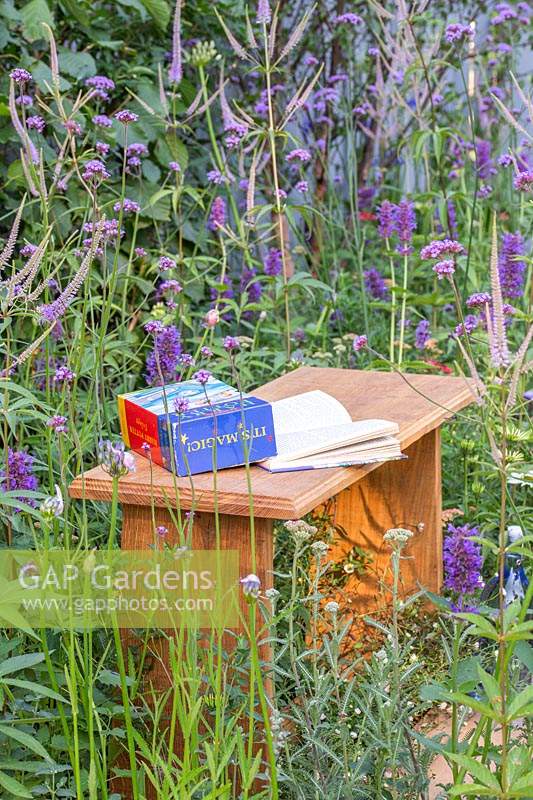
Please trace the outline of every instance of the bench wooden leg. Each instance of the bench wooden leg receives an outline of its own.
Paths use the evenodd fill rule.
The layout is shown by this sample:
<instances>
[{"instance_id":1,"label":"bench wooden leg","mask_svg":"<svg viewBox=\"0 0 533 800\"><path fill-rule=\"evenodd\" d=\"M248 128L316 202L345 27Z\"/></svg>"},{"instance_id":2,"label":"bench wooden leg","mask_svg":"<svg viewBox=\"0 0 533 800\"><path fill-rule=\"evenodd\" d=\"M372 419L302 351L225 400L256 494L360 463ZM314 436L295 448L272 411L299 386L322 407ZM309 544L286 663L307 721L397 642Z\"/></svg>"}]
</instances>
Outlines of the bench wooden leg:
<instances>
[{"instance_id":1,"label":"bench wooden leg","mask_svg":"<svg viewBox=\"0 0 533 800\"><path fill-rule=\"evenodd\" d=\"M252 556L249 517L219 515L221 550L239 550L240 558L239 575L243 577L253 571L260 577L262 593L273 585L273 520L260 518L255 520L255 538L256 564L252 565ZM145 550L154 545L154 526L164 526L168 529L167 541L172 544L177 543L178 537L169 512L164 508L155 508L153 517L151 507L128 505L123 507L123 521L121 547L128 550ZM143 685L146 692L162 692L168 689L172 682L172 676L168 664L168 648L165 639L150 640L149 651L152 655L147 659L146 668L143 672ZM192 535L192 550L210 550L215 548L215 514L197 511L194 516ZM128 800L132 797L130 781L123 779L113 780L113 790L121 793L123 800ZM235 644L235 637L230 634L223 634L223 648L229 652ZM241 592L240 606L244 617L248 619L249 609ZM132 644L132 637L124 631L123 640L125 648ZM149 785L146 797L150 800L156 800L155 793ZM120 767L128 768L127 758L120 757ZM260 656L266 660L270 653L264 649ZM257 619L258 631L262 623L258 613ZM176 741L176 751L180 753L180 742ZM267 691L270 686L267 679Z\"/></svg>"},{"instance_id":2,"label":"bench wooden leg","mask_svg":"<svg viewBox=\"0 0 533 800\"><path fill-rule=\"evenodd\" d=\"M395 527L406 527L413 531L413 526L423 524L423 530L415 533L404 553L406 557L402 564L403 591L406 596L417 590L418 584L434 592L439 591L442 581L442 517L440 431L437 429L425 435L404 451L409 459L385 463L336 497L335 522L346 531L347 539L334 547L333 558L338 558L355 544L369 551L373 558L369 571L360 579L351 580L346 590L354 590L354 610L361 613L379 606L378 594L380 582L390 583L390 575L388 569L390 549L383 541L385 530Z\"/></svg>"}]
</instances>

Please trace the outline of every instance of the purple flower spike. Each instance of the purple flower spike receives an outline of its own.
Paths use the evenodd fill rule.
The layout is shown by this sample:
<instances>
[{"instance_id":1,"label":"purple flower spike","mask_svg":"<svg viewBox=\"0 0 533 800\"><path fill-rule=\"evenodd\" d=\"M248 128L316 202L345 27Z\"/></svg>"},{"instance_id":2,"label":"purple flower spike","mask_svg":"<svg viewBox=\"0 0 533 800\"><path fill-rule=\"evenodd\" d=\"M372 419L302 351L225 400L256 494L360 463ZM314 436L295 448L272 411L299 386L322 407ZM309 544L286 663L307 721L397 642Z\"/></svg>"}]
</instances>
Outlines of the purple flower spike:
<instances>
[{"instance_id":1,"label":"purple flower spike","mask_svg":"<svg viewBox=\"0 0 533 800\"><path fill-rule=\"evenodd\" d=\"M419 323L415 331L415 345L416 349L421 350L425 350L426 344L430 337L430 324L428 320L422 319Z\"/></svg>"},{"instance_id":2,"label":"purple flower spike","mask_svg":"<svg viewBox=\"0 0 533 800\"><path fill-rule=\"evenodd\" d=\"M481 570L483 560L480 545L471 541L470 536L479 536L479 528L470 525L456 526L449 524L447 528L448 536L444 539L443 555L445 574L444 586L449 590L461 596L474 594L483 585Z\"/></svg>"},{"instance_id":3,"label":"purple flower spike","mask_svg":"<svg viewBox=\"0 0 533 800\"><path fill-rule=\"evenodd\" d=\"M271 20L271 12L270 5L268 0L258 0L257 11L257 16L256 18L257 24L261 24L268 25Z\"/></svg>"},{"instance_id":4,"label":"purple flower spike","mask_svg":"<svg viewBox=\"0 0 533 800\"><path fill-rule=\"evenodd\" d=\"M38 488L38 480L33 473L34 458L24 450L14 450L9 447L7 455L7 478L5 468L0 468L0 492L4 492L16 490L29 491L36 491ZM34 498L24 497L19 497L20 501L32 507L36 507L36 502ZM15 508L14 513L21 513L21 508ZM5 456L3 460L5 462Z\"/></svg>"},{"instance_id":5,"label":"purple flower spike","mask_svg":"<svg viewBox=\"0 0 533 800\"><path fill-rule=\"evenodd\" d=\"M264 261L264 270L265 274L271 277L275 277L281 273L283 268L282 259L282 254L281 250L271 247Z\"/></svg>"},{"instance_id":6,"label":"purple flower spike","mask_svg":"<svg viewBox=\"0 0 533 800\"><path fill-rule=\"evenodd\" d=\"M148 322L144 327L145 331L153 334L153 350L147 355L145 377L148 384L157 386L175 381L179 367L179 360L182 352L180 331L173 325L163 326L160 321L154 321L150 330L148 330Z\"/></svg>"},{"instance_id":7,"label":"purple flower spike","mask_svg":"<svg viewBox=\"0 0 533 800\"><path fill-rule=\"evenodd\" d=\"M372 268L364 272L364 279L366 292L374 299L379 300L385 299L388 295L388 290L383 276L377 268Z\"/></svg>"},{"instance_id":8,"label":"purple flower spike","mask_svg":"<svg viewBox=\"0 0 533 800\"><path fill-rule=\"evenodd\" d=\"M504 233L502 239L502 245L499 259L498 268L502 292L503 297L519 297L523 296L526 269L526 265L520 256L524 256L524 241L520 233Z\"/></svg>"},{"instance_id":9,"label":"purple flower spike","mask_svg":"<svg viewBox=\"0 0 533 800\"><path fill-rule=\"evenodd\" d=\"M226 205L223 197L217 196L213 201L208 222L208 228L212 231L217 231L226 224Z\"/></svg>"},{"instance_id":10,"label":"purple flower spike","mask_svg":"<svg viewBox=\"0 0 533 800\"><path fill-rule=\"evenodd\" d=\"M394 228L398 235L400 242L398 249L400 253L407 254L412 252L411 244L413 232L416 230L416 217L413 203L404 199L396 207L394 218Z\"/></svg>"},{"instance_id":11,"label":"purple flower spike","mask_svg":"<svg viewBox=\"0 0 533 800\"><path fill-rule=\"evenodd\" d=\"M381 238L386 239L390 238L392 236L394 229L394 223L396 206L387 200L384 200L378 209L378 218L379 222L378 233Z\"/></svg>"}]
</instances>

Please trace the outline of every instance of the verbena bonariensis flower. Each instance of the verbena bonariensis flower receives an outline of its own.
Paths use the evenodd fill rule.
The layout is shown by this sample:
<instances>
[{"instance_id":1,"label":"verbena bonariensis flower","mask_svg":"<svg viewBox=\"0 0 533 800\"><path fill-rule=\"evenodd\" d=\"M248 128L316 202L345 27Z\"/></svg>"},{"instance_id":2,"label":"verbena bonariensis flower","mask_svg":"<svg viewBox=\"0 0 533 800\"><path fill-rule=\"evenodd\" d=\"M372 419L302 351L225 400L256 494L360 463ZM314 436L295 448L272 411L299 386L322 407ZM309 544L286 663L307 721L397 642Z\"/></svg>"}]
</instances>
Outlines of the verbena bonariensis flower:
<instances>
[{"instance_id":1,"label":"verbena bonariensis flower","mask_svg":"<svg viewBox=\"0 0 533 800\"><path fill-rule=\"evenodd\" d=\"M167 256L161 256L159 260L159 269L163 272L176 268L176 262L171 258Z\"/></svg>"},{"instance_id":2,"label":"verbena bonariensis flower","mask_svg":"<svg viewBox=\"0 0 533 800\"><path fill-rule=\"evenodd\" d=\"M31 257L36 251L37 250L37 246L33 244L29 243L25 244L20 250L20 255L25 258Z\"/></svg>"},{"instance_id":3,"label":"verbena bonariensis flower","mask_svg":"<svg viewBox=\"0 0 533 800\"><path fill-rule=\"evenodd\" d=\"M358 15L354 13L349 12L337 16L334 20L335 25L345 24L349 24L357 27L362 26L363 22L362 18Z\"/></svg>"},{"instance_id":4,"label":"verbena bonariensis flower","mask_svg":"<svg viewBox=\"0 0 533 800\"><path fill-rule=\"evenodd\" d=\"M435 240L423 247L420 253L420 257L425 260L440 258L443 254L461 255L465 253L465 248L458 241L449 239L444 239L442 240Z\"/></svg>"},{"instance_id":5,"label":"verbena bonariensis flower","mask_svg":"<svg viewBox=\"0 0 533 800\"><path fill-rule=\"evenodd\" d=\"M415 345L416 349L421 350L425 350L426 344L430 337L430 324L428 320L422 319L417 326L415 333Z\"/></svg>"},{"instance_id":6,"label":"verbena bonariensis flower","mask_svg":"<svg viewBox=\"0 0 533 800\"><path fill-rule=\"evenodd\" d=\"M476 164L479 177L483 180L487 180L492 175L496 173L491 157L491 143L487 140L477 140L475 144Z\"/></svg>"},{"instance_id":7,"label":"verbena bonariensis flower","mask_svg":"<svg viewBox=\"0 0 533 800\"><path fill-rule=\"evenodd\" d=\"M353 340L353 348L354 352L358 352L367 347L368 343L368 339L366 335L356 335Z\"/></svg>"},{"instance_id":8,"label":"verbena bonariensis flower","mask_svg":"<svg viewBox=\"0 0 533 800\"><path fill-rule=\"evenodd\" d=\"M302 181L297 182L295 186L295 189L299 192L303 194L306 194L309 190L309 185L307 181L305 180L300 180Z\"/></svg>"},{"instance_id":9,"label":"verbena bonariensis flower","mask_svg":"<svg viewBox=\"0 0 533 800\"><path fill-rule=\"evenodd\" d=\"M110 174L103 163L96 159L92 159L85 164L83 173L82 174L83 179L87 181L98 182L109 178Z\"/></svg>"},{"instance_id":10,"label":"verbena bonariensis flower","mask_svg":"<svg viewBox=\"0 0 533 800\"><path fill-rule=\"evenodd\" d=\"M263 264L265 274L271 277L277 276L281 273L283 268L282 259L282 254L281 250L274 248L270 248L264 261Z\"/></svg>"},{"instance_id":11,"label":"verbena bonariensis flower","mask_svg":"<svg viewBox=\"0 0 533 800\"><path fill-rule=\"evenodd\" d=\"M503 167L506 168L512 165L513 161L512 157L509 153L505 153L501 155L500 155L498 159L498 165Z\"/></svg>"},{"instance_id":12,"label":"verbena bonariensis flower","mask_svg":"<svg viewBox=\"0 0 533 800\"><path fill-rule=\"evenodd\" d=\"M68 429L67 424L67 418L61 415L55 415L48 419L46 425L57 433L66 433Z\"/></svg>"},{"instance_id":13,"label":"verbena bonariensis flower","mask_svg":"<svg viewBox=\"0 0 533 800\"><path fill-rule=\"evenodd\" d=\"M156 299L161 301L161 298L167 294L177 294L182 291L182 287L177 280L169 279L160 282L156 290Z\"/></svg>"},{"instance_id":14,"label":"verbena bonariensis flower","mask_svg":"<svg viewBox=\"0 0 533 800\"><path fill-rule=\"evenodd\" d=\"M233 336L226 336L223 341L223 347L228 353L232 353L240 349L240 342L238 338Z\"/></svg>"},{"instance_id":15,"label":"verbena bonariensis flower","mask_svg":"<svg viewBox=\"0 0 533 800\"><path fill-rule=\"evenodd\" d=\"M464 319L464 324L462 323L458 324L455 328L454 332L456 336L470 335L480 324L480 319L476 316L471 314L467 314Z\"/></svg>"},{"instance_id":16,"label":"verbena bonariensis flower","mask_svg":"<svg viewBox=\"0 0 533 800\"><path fill-rule=\"evenodd\" d=\"M213 169L208 171L206 175L208 182L214 185L220 185L225 183L226 179L224 175L217 169Z\"/></svg>"},{"instance_id":17,"label":"verbena bonariensis flower","mask_svg":"<svg viewBox=\"0 0 533 800\"><path fill-rule=\"evenodd\" d=\"M416 217L413 203L403 198L395 209L394 218L394 228L400 241L400 244L397 250L403 254L408 254L412 252L411 242L413 233L416 229Z\"/></svg>"},{"instance_id":18,"label":"verbena bonariensis flower","mask_svg":"<svg viewBox=\"0 0 533 800\"><path fill-rule=\"evenodd\" d=\"M394 231L394 222L396 207L396 205L385 199L378 208L378 233L381 238L386 239L390 238Z\"/></svg>"},{"instance_id":19,"label":"verbena bonariensis flower","mask_svg":"<svg viewBox=\"0 0 533 800\"><path fill-rule=\"evenodd\" d=\"M137 142L133 142L127 146L126 151L126 157L130 158L134 156L141 157L148 155L148 149L146 145L142 143Z\"/></svg>"},{"instance_id":20,"label":"verbena bonariensis flower","mask_svg":"<svg viewBox=\"0 0 533 800\"><path fill-rule=\"evenodd\" d=\"M137 114L126 109L124 109L115 113L115 117L120 123L127 124L135 122L139 119L138 114Z\"/></svg>"},{"instance_id":21,"label":"verbena bonariensis flower","mask_svg":"<svg viewBox=\"0 0 533 800\"><path fill-rule=\"evenodd\" d=\"M103 156L104 157L108 155L110 150L110 144L98 141L97 141L95 145L95 148L99 155Z\"/></svg>"},{"instance_id":22,"label":"verbena bonariensis flower","mask_svg":"<svg viewBox=\"0 0 533 800\"><path fill-rule=\"evenodd\" d=\"M94 95L105 101L109 100L109 92L115 90L115 84L113 80L105 76L95 75L85 80L85 85L95 90Z\"/></svg>"},{"instance_id":23,"label":"verbena bonariensis flower","mask_svg":"<svg viewBox=\"0 0 533 800\"><path fill-rule=\"evenodd\" d=\"M36 491L38 488L38 480L34 473L34 458L24 450L14 450L8 447L7 462L7 471L3 466L0 470L0 491L3 492L20 490L27 491ZM36 506L36 502L34 498L21 496L16 499L34 508ZM14 508L15 513L19 513L22 509ZM5 465L5 458L3 462Z\"/></svg>"},{"instance_id":24,"label":"verbena bonariensis flower","mask_svg":"<svg viewBox=\"0 0 533 800\"><path fill-rule=\"evenodd\" d=\"M66 365L61 365L56 368L53 378L54 383L61 385L70 385L74 380L76 376L74 372Z\"/></svg>"},{"instance_id":25,"label":"verbena bonariensis flower","mask_svg":"<svg viewBox=\"0 0 533 800\"><path fill-rule=\"evenodd\" d=\"M95 126L105 128L111 128L113 123L111 118L104 114L99 114L92 117L92 122Z\"/></svg>"},{"instance_id":26,"label":"verbena bonariensis flower","mask_svg":"<svg viewBox=\"0 0 533 800\"><path fill-rule=\"evenodd\" d=\"M196 372L193 376L194 380L203 385L207 384L211 376L211 374L208 370L202 369Z\"/></svg>"},{"instance_id":27,"label":"verbena bonariensis flower","mask_svg":"<svg viewBox=\"0 0 533 800\"><path fill-rule=\"evenodd\" d=\"M136 213L140 213L140 207L139 203L128 198L124 198L124 201L118 201L114 204L113 208L115 212L119 212L122 208L124 214Z\"/></svg>"},{"instance_id":28,"label":"verbena bonariensis flower","mask_svg":"<svg viewBox=\"0 0 533 800\"><path fill-rule=\"evenodd\" d=\"M498 264L498 268L502 293L503 297L520 297L523 295L526 269L526 264L520 257L524 255L524 242L520 233L504 233L502 237L502 245Z\"/></svg>"},{"instance_id":29,"label":"verbena bonariensis flower","mask_svg":"<svg viewBox=\"0 0 533 800\"><path fill-rule=\"evenodd\" d=\"M367 292L373 299L382 300L388 296L388 290L383 276L377 268L372 268L365 271L364 276L365 288Z\"/></svg>"},{"instance_id":30,"label":"verbena bonariensis flower","mask_svg":"<svg viewBox=\"0 0 533 800\"><path fill-rule=\"evenodd\" d=\"M208 228L212 231L217 231L226 224L226 206L224 198L221 196L216 196L213 201L208 221Z\"/></svg>"},{"instance_id":31,"label":"verbena bonariensis flower","mask_svg":"<svg viewBox=\"0 0 533 800\"><path fill-rule=\"evenodd\" d=\"M173 325L163 326L160 322L153 332L153 348L149 353L146 359L146 370L145 377L148 385L162 385L175 381L179 367L179 361L182 351L181 336L177 328Z\"/></svg>"},{"instance_id":32,"label":"verbena bonariensis flower","mask_svg":"<svg viewBox=\"0 0 533 800\"><path fill-rule=\"evenodd\" d=\"M472 541L470 537L479 535L479 528L467 524L460 526L455 526L450 523L447 527L447 535L444 541L443 552L444 569L445 573L444 586L459 596L459 604L462 608L464 596L470 596L483 586L481 571L483 561L480 545Z\"/></svg>"},{"instance_id":33,"label":"verbena bonariensis flower","mask_svg":"<svg viewBox=\"0 0 533 800\"><path fill-rule=\"evenodd\" d=\"M433 271L437 274L437 278L440 280L447 276L452 276L455 272L455 261L447 259L449 260L438 261L433 267Z\"/></svg>"},{"instance_id":34,"label":"verbena bonariensis flower","mask_svg":"<svg viewBox=\"0 0 533 800\"><path fill-rule=\"evenodd\" d=\"M125 446L123 442L113 442L109 440L99 440L98 453L99 462L103 469L112 477L119 478L135 470L135 459L133 455L125 451Z\"/></svg>"},{"instance_id":35,"label":"verbena bonariensis flower","mask_svg":"<svg viewBox=\"0 0 533 800\"><path fill-rule=\"evenodd\" d=\"M311 160L311 154L308 150L301 148L297 148L290 151L286 156L286 161L290 163L295 161L299 161L302 163L306 163Z\"/></svg>"},{"instance_id":36,"label":"verbena bonariensis flower","mask_svg":"<svg viewBox=\"0 0 533 800\"><path fill-rule=\"evenodd\" d=\"M475 293L468 297L466 301L466 306L469 308L481 308L488 304L490 304L492 299L490 294L486 292L478 292L480 293Z\"/></svg>"},{"instance_id":37,"label":"verbena bonariensis flower","mask_svg":"<svg viewBox=\"0 0 533 800\"><path fill-rule=\"evenodd\" d=\"M32 80L32 76L30 72L25 69L21 68L15 68L10 72L10 77L16 84L23 85L27 83Z\"/></svg>"},{"instance_id":38,"label":"verbena bonariensis flower","mask_svg":"<svg viewBox=\"0 0 533 800\"><path fill-rule=\"evenodd\" d=\"M179 397L174 401L174 406L175 410L179 415L188 411L190 406L189 400L186 398Z\"/></svg>"},{"instance_id":39,"label":"verbena bonariensis flower","mask_svg":"<svg viewBox=\"0 0 533 800\"><path fill-rule=\"evenodd\" d=\"M474 35L474 29L469 25L465 25L458 23L452 23L447 26L445 33L445 37L448 43L455 43L471 37Z\"/></svg>"},{"instance_id":40,"label":"verbena bonariensis flower","mask_svg":"<svg viewBox=\"0 0 533 800\"><path fill-rule=\"evenodd\" d=\"M533 190L533 171L520 171L515 177L513 183L514 187L519 191L527 192Z\"/></svg>"},{"instance_id":41,"label":"verbena bonariensis flower","mask_svg":"<svg viewBox=\"0 0 533 800\"><path fill-rule=\"evenodd\" d=\"M181 168L179 163L175 161L170 161L172 162L169 162L168 166L171 171L175 173L179 173L181 172Z\"/></svg>"},{"instance_id":42,"label":"verbena bonariensis flower","mask_svg":"<svg viewBox=\"0 0 533 800\"><path fill-rule=\"evenodd\" d=\"M46 125L44 118L38 115L35 115L27 117L26 124L28 129L32 129L36 130L40 133L43 132Z\"/></svg>"}]
</instances>

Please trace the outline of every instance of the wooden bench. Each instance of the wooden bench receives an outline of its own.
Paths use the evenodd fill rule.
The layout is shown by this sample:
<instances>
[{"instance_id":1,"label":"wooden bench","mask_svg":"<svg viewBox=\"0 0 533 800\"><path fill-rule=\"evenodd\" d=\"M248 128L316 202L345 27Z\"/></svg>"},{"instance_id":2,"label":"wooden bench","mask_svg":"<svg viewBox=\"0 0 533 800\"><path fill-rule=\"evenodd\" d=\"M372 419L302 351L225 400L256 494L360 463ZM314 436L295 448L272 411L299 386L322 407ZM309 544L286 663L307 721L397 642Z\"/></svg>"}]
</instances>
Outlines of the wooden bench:
<instances>
[{"instance_id":1,"label":"wooden bench","mask_svg":"<svg viewBox=\"0 0 533 800\"><path fill-rule=\"evenodd\" d=\"M425 375L402 376L396 373L302 367L257 389L254 394L271 401L313 389L322 389L337 398L348 410L354 419L376 417L395 421L399 424L401 445L409 460L355 467L272 474L256 466L251 468L256 538L256 571L265 589L272 585L274 520L298 519L333 497L334 522L345 530L350 543L369 549L374 557L373 575L384 565L388 555L382 541L383 533L390 527L419 525L421 531L411 540L404 572L405 591L414 590L418 583L433 591L440 590L442 575L441 482L440 425L474 399L466 379ZM193 496L190 478L176 478L162 468L153 465L152 484L149 461L138 455L136 471L119 480L118 498L123 508L122 547L126 549L147 549L154 541L152 502L155 506L155 526L163 525L169 529L169 542L176 533L167 507L175 505L175 480L179 491L179 502L182 510L193 508ZM243 576L252 571L249 522L249 500L244 467L218 472L217 487L222 547L240 550L240 571ZM215 542L213 474L194 475L194 501L193 549L211 549ZM70 495L75 498L111 501L112 481L100 466L77 477L70 486ZM359 598L363 608L371 603L376 591L375 580L369 577L360 585Z\"/></svg>"}]
</instances>

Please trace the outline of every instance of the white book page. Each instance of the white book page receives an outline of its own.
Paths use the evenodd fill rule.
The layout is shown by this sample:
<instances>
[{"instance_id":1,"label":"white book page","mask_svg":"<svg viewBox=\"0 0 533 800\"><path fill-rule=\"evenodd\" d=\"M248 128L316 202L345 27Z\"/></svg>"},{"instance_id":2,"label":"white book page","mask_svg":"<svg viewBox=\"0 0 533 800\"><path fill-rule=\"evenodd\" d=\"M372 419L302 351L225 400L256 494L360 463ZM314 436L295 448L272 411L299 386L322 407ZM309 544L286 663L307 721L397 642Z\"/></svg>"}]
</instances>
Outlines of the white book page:
<instances>
[{"instance_id":1,"label":"white book page","mask_svg":"<svg viewBox=\"0 0 533 800\"><path fill-rule=\"evenodd\" d=\"M293 460L289 459L272 459L264 463L273 471L316 468L323 468L354 465L362 465L379 461L402 458L399 441L392 437L386 437L374 441L382 443L375 447L370 447L358 445L340 448L319 454Z\"/></svg>"},{"instance_id":2,"label":"white book page","mask_svg":"<svg viewBox=\"0 0 533 800\"><path fill-rule=\"evenodd\" d=\"M281 436L299 431L308 431L314 429L346 424L351 422L351 416L341 403L331 396L319 390L315 390L279 400L271 402L276 440Z\"/></svg>"},{"instance_id":3,"label":"white book page","mask_svg":"<svg viewBox=\"0 0 533 800\"><path fill-rule=\"evenodd\" d=\"M276 429L276 442L278 455L269 459L268 464L274 467L278 460L287 461L334 450L339 447L345 446L394 434L398 432L398 425L388 420L363 420L346 424L303 431L296 431L289 434L279 435Z\"/></svg>"}]
</instances>

